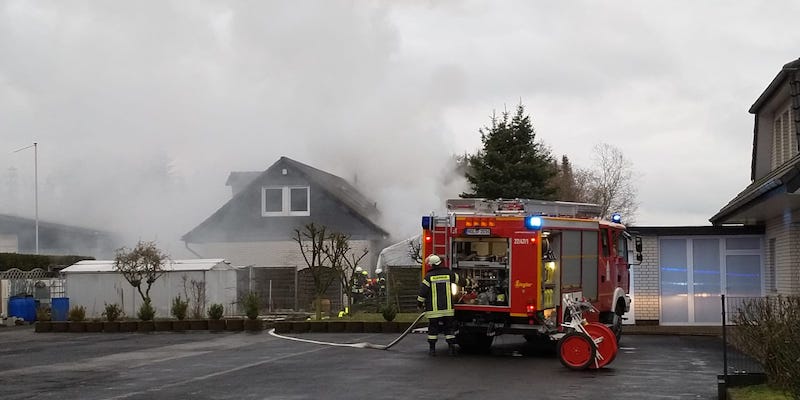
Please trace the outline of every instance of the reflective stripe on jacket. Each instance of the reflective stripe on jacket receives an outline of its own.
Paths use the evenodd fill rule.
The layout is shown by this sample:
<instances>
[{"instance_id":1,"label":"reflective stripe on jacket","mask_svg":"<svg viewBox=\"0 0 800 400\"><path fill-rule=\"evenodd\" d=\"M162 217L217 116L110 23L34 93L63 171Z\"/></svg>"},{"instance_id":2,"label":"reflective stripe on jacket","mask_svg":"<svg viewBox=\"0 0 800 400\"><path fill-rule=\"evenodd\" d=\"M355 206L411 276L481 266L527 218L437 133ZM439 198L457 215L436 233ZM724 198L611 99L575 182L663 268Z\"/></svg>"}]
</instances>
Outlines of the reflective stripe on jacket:
<instances>
[{"instance_id":1,"label":"reflective stripe on jacket","mask_svg":"<svg viewBox=\"0 0 800 400\"><path fill-rule=\"evenodd\" d=\"M452 294L451 283L459 284L459 280L458 275L450 270L445 268L438 268L430 271L423 280L420 286L420 291L417 300L425 303L427 318L435 318L449 316L453 316L454 312L452 302Z\"/></svg>"}]
</instances>

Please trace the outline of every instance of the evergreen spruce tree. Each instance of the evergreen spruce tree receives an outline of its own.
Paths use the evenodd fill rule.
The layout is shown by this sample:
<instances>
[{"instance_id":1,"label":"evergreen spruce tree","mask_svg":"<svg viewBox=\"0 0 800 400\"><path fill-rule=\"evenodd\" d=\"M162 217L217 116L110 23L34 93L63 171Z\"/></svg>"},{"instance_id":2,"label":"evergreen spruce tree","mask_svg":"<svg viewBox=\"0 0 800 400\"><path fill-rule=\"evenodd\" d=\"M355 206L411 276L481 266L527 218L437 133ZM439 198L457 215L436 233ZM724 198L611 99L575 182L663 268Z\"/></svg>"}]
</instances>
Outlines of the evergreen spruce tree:
<instances>
[{"instance_id":1,"label":"evergreen spruce tree","mask_svg":"<svg viewBox=\"0 0 800 400\"><path fill-rule=\"evenodd\" d=\"M554 160L549 151L543 144L535 140L535 132L529 116L525 114L524 106L519 104L513 117L506 110L500 118L492 117L491 126L480 129L483 149L476 154L468 157L469 167L466 174L472 192L462 193L461 197L473 197L494 199L501 198L527 198L548 200L556 198L557 190L553 183L553 178L557 173Z\"/></svg>"},{"instance_id":2,"label":"evergreen spruce tree","mask_svg":"<svg viewBox=\"0 0 800 400\"><path fill-rule=\"evenodd\" d=\"M572 165L567 156L563 154L561 164L556 163L557 174L554 178L554 185L557 189L557 199L564 201L570 201L577 202L582 201L581 195Z\"/></svg>"}]
</instances>

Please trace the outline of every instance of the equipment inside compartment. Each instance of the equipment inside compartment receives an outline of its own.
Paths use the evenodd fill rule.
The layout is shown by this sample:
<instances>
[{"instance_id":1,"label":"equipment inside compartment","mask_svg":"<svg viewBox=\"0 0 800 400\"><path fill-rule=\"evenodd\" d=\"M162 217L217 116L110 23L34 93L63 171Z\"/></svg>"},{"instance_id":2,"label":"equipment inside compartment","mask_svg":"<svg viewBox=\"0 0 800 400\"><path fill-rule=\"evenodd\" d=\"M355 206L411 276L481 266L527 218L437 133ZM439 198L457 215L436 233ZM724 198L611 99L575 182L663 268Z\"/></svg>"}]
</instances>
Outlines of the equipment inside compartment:
<instances>
[{"instance_id":1,"label":"equipment inside compartment","mask_svg":"<svg viewBox=\"0 0 800 400\"><path fill-rule=\"evenodd\" d=\"M509 241L504 238L466 238L456 240L453 244L453 252L455 263L454 268L464 281L463 288L459 298L460 303L482 305L507 306L509 285L508 255Z\"/></svg>"}]
</instances>

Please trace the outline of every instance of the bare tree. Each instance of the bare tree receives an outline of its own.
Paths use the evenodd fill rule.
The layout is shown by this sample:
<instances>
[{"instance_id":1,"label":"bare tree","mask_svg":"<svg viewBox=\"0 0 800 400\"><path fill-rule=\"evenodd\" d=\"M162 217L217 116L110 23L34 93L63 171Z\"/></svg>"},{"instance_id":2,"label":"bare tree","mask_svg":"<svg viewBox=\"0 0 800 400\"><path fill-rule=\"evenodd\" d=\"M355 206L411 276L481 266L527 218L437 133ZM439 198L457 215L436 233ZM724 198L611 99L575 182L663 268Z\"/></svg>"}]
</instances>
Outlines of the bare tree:
<instances>
[{"instance_id":1,"label":"bare tree","mask_svg":"<svg viewBox=\"0 0 800 400\"><path fill-rule=\"evenodd\" d=\"M627 223L633 222L638 209L637 194L637 189L634 183L634 172L632 163L627 159L619 148L602 142L594 147L594 164L591 169L580 171L574 175L578 187L583 189L582 200L601 205L602 216L607 219L614 213L618 212L623 215Z\"/></svg>"},{"instance_id":2,"label":"bare tree","mask_svg":"<svg viewBox=\"0 0 800 400\"><path fill-rule=\"evenodd\" d=\"M150 303L150 291L154 282L165 273L164 266L169 259L167 255L157 248L155 242L145 242L139 241L134 249L123 248L117 249L114 262L114 269L122 274L125 279L137 290L145 303ZM142 283L147 284L143 292L142 288Z\"/></svg>"},{"instance_id":3,"label":"bare tree","mask_svg":"<svg viewBox=\"0 0 800 400\"><path fill-rule=\"evenodd\" d=\"M196 319L203 319L205 315L205 310L207 301L206 290L206 281L198 281L193 279L189 280L187 276L183 274L182 281L185 295L189 304L191 318Z\"/></svg>"},{"instance_id":4,"label":"bare tree","mask_svg":"<svg viewBox=\"0 0 800 400\"><path fill-rule=\"evenodd\" d=\"M414 261L419 264L422 264L423 260L422 261L421 244L421 237L416 237L408 239L408 256Z\"/></svg>"},{"instance_id":5,"label":"bare tree","mask_svg":"<svg viewBox=\"0 0 800 400\"><path fill-rule=\"evenodd\" d=\"M326 226L315 225L313 222L305 225L302 229L295 229L293 239L300 247L301 253L312 275L314 283L314 300L316 317L319 321L322 317L322 299L328 289L332 283L338 276L337 271L333 269L330 265L326 265L328 258L325 252L326 241L329 237Z\"/></svg>"},{"instance_id":6,"label":"bare tree","mask_svg":"<svg viewBox=\"0 0 800 400\"><path fill-rule=\"evenodd\" d=\"M351 244L350 236L346 234L337 232L330 235L323 250L326 256L327 261L333 269L337 271L341 285L344 290L347 297L347 304L350 308L353 303L353 290L354 282L353 278L361 262L368 253L368 249L363 248L361 252L357 254L353 251Z\"/></svg>"}]
</instances>

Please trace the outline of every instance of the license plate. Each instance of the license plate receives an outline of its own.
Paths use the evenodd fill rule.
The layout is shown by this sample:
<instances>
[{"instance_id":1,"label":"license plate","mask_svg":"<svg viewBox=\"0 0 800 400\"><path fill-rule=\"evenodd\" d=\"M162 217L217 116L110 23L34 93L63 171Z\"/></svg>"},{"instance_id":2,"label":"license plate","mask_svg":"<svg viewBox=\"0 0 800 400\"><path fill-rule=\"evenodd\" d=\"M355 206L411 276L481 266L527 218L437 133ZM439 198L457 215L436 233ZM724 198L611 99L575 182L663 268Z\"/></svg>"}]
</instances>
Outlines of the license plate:
<instances>
[{"instance_id":1,"label":"license plate","mask_svg":"<svg viewBox=\"0 0 800 400\"><path fill-rule=\"evenodd\" d=\"M491 235L491 229L487 228L466 228L464 232L465 235L472 236L487 236Z\"/></svg>"}]
</instances>

